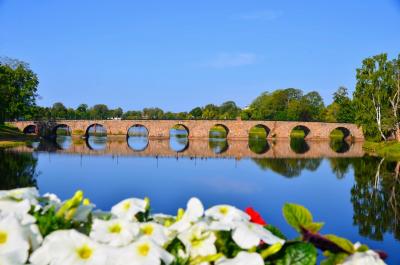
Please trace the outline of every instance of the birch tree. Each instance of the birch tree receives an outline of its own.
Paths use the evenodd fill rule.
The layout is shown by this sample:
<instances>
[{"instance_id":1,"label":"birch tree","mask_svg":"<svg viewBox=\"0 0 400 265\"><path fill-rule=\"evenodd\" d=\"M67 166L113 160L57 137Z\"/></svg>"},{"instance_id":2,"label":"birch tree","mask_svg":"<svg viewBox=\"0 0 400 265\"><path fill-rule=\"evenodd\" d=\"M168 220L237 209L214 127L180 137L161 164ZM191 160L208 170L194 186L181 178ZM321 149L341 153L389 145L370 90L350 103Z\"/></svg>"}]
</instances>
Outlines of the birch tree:
<instances>
[{"instance_id":1,"label":"birch tree","mask_svg":"<svg viewBox=\"0 0 400 265\"><path fill-rule=\"evenodd\" d=\"M354 102L357 110L355 120L358 125L361 125L367 137L376 139L379 138L386 140L389 133L393 130L393 126L390 111L390 87L391 79L388 71L390 67L390 62L388 62L386 54L381 54L366 59L364 60L361 68L357 69L357 80L356 89L354 93Z\"/></svg>"}]
</instances>

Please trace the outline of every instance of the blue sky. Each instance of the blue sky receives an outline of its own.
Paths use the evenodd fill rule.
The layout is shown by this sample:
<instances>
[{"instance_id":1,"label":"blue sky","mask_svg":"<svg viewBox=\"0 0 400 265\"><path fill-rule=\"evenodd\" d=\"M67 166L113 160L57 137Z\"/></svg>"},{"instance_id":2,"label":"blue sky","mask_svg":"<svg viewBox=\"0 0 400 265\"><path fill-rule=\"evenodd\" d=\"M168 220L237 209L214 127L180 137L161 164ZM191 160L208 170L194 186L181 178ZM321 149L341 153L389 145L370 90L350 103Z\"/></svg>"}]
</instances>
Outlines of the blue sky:
<instances>
[{"instance_id":1,"label":"blue sky","mask_svg":"<svg viewBox=\"0 0 400 265\"><path fill-rule=\"evenodd\" d=\"M74 108L81 103L93 104L104 103L113 108L119 106L125 110L156 106L167 110L182 111L210 103L219 104L228 100L233 100L243 107L264 91L271 91L279 88L294 87L308 91L315 90L321 93L326 103L330 103L332 94L341 84L353 91L355 83L355 69L360 65L363 58L386 51L391 58L400 53L400 0L353 0L319 1L315 0L293 1L251 0L243 1L221 0L182 1L123 1L75 0L62 1L28 0L0 0L0 55L27 61L40 78L39 93L41 97L39 104L49 106L58 100Z\"/></svg>"}]
</instances>

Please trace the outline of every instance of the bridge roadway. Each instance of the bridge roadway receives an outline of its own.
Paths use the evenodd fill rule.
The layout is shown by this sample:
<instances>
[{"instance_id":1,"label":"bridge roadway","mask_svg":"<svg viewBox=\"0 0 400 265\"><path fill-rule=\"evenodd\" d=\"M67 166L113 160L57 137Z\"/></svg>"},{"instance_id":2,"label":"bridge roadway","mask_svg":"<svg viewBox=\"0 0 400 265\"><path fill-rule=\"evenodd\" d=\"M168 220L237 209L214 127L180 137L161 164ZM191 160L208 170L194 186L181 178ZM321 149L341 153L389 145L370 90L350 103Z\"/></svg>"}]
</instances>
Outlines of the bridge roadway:
<instances>
[{"instance_id":1,"label":"bridge roadway","mask_svg":"<svg viewBox=\"0 0 400 265\"><path fill-rule=\"evenodd\" d=\"M90 128L95 125L104 127L108 135L127 135L128 130L133 126L141 125L147 128L149 138L156 138L165 139L169 138L171 128L178 124L184 126L188 133L188 137L192 139L197 138L208 138L210 129L216 125L222 126L227 130L227 139L247 139L251 128L257 125L263 126L268 133L268 138L290 138L290 134L293 129L298 126L302 126L307 132L306 139L329 139L330 133L335 129L339 129L343 131L346 136L352 136L355 141L364 140L362 129L353 124L341 123L307 122L285 121L254 121L232 120L58 120L54 122L44 122L26 121L10 122L11 125L18 127L21 131L25 131L29 128L34 128L34 131L43 136L48 136L55 133L56 129L61 126L68 126L74 134L79 133L86 136Z\"/></svg>"},{"instance_id":2,"label":"bridge roadway","mask_svg":"<svg viewBox=\"0 0 400 265\"><path fill-rule=\"evenodd\" d=\"M302 153L296 153L292 148L289 140L283 140L269 141L269 147L265 149L263 153L258 154L252 151L249 146L248 141L242 140L229 140L227 149L223 152L218 154L214 152L210 145L208 140L193 139L189 141L188 145L180 152L174 151L170 146L170 140L150 139L146 147L142 150L134 150L129 146L125 137L111 137L104 145L104 149L100 150L93 150L88 143L80 139L74 139L73 144L65 149L58 148L54 145L47 146L42 144L36 149L36 151L48 151L58 153L81 155L108 155L127 156L150 157L178 157L201 158L234 158L238 159L247 158L319 158L323 157L334 158L363 157L364 153L362 146L362 142L354 142L349 144L349 149L343 153L335 152L330 146L329 141L307 140L308 150ZM35 150L28 147L18 147L14 150L21 151L27 151L31 152Z\"/></svg>"}]
</instances>

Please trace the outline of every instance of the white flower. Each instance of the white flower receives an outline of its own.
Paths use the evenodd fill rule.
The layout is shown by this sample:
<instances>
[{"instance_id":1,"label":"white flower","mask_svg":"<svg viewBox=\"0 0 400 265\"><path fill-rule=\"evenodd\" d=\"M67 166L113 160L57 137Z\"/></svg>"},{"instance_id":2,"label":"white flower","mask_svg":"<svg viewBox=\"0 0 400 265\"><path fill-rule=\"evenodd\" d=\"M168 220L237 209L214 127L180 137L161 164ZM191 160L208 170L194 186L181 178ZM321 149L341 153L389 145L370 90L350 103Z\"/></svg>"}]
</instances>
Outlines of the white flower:
<instances>
[{"instance_id":1,"label":"white flower","mask_svg":"<svg viewBox=\"0 0 400 265\"><path fill-rule=\"evenodd\" d=\"M52 193L46 193L42 196L47 199L48 199L49 203L55 205L60 205L61 203L61 201L58 196Z\"/></svg>"},{"instance_id":2,"label":"white flower","mask_svg":"<svg viewBox=\"0 0 400 265\"><path fill-rule=\"evenodd\" d=\"M22 227L17 219L14 216L10 215L0 221L0 264L9 265L25 264L28 257L29 244L27 240Z\"/></svg>"},{"instance_id":3,"label":"white flower","mask_svg":"<svg viewBox=\"0 0 400 265\"><path fill-rule=\"evenodd\" d=\"M261 225L248 222L237 222L233 231L232 237L235 242L239 246L244 249L249 249L259 245L261 240L266 243L270 245L277 243L284 244L284 240L275 236Z\"/></svg>"},{"instance_id":4,"label":"white flower","mask_svg":"<svg viewBox=\"0 0 400 265\"><path fill-rule=\"evenodd\" d=\"M170 232L167 228L157 223L153 222L148 222L144 223L140 223L140 234L144 237L148 238L152 240L156 243L160 245L162 245L168 241Z\"/></svg>"},{"instance_id":5,"label":"white flower","mask_svg":"<svg viewBox=\"0 0 400 265\"><path fill-rule=\"evenodd\" d=\"M387 265L384 261L380 259L379 255L375 252L371 250L368 250L364 252L357 252L348 257L342 264L343 265Z\"/></svg>"},{"instance_id":6,"label":"white flower","mask_svg":"<svg viewBox=\"0 0 400 265\"><path fill-rule=\"evenodd\" d=\"M30 245L32 250L36 250L41 244L43 242L43 238L41 234L37 225L35 224L28 224L23 226L23 230L26 237Z\"/></svg>"},{"instance_id":7,"label":"white flower","mask_svg":"<svg viewBox=\"0 0 400 265\"><path fill-rule=\"evenodd\" d=\"M214 233L206 230L206 225L203 223L197 223L188 229L178 235L178 237L185 246L186 252L189 253L191 257L204 256L216 254L217 252L216 248L214 244L216 240L216 237Z\"/></svg>"},{"instance_id":8,"label":"white flower","mask_svg":"<svg viewBox=\"0 0 400 265\"><path fill-rule=\"evenodd\" d=\"M136 198L129 198L131 199L126 199L113 206L110 212L120 218L125 218L131 220L136 220L136 219L135 215L140 212L145 212L147 206L147 202L144 200Z\"/></svg>"},{"instance_id":9,"label":"white flower","mask_svg":"<svg viewBox=\"0 0 400 265\"><path fill-rule=\"evenodd\" d=\"M34 217L27 213L30 211L31 207L29 200L16 201L14 200L0 200L0 217L3 216L3 217L11 214L12 215L16 216L21 223L23 225L31 223L34 223L35 221Z\"/></svg>"},{"instance_id":10,"label":"white flower","mask_svg":"<svg viewBox=\"0 0 400 265\"><path fill-rule=\"evenodd\" d=\"M181 232L189 228L193 222L197 221L198 219L202 217L204 213L204 209L203 205L199 199L196 198L192 198L188 201L186 210L183 215L182 218L171 226L170 229L176 231Z\"/></svg>"},{"instance_id":11,"label":"white flower","mask_svg":"<svg viewBox=\"0 0 400 265\"><path fill-rule=\"evenodd\" d=\"M129 222L124 219L114 219L107 221L100 220L98 219L94 219L91 232L90 237L99 242L108 244L111 246L117 247L124 246L132 242L139 232L139 228L137 224Z\"/></svg>"},{"instance_id":12,"label":"white flower","mask_svg":"<svg viewBox=\"0 0 400 265\"><path fill-rule=\"evenodd\" d=\"M161 260L167 265L171 263L174 259L173 256L156 244L151 240L147 238L142 237L137 241L121 249L116 257L117 257L115 265L157 265L161 264Z\"/></svg>"},{"instance_id":13,"label":"white flower","mask_svg":"<svg viewBox=\"0 0 400 265\"><path fill-rule=\"evenodd\" d=\"M264 261L260 254L256 253L252 253L244 252L243 251L238 253L236 257L232 259L224 259L220 261L217 262L216 265L244 265L242 264L251 265L264 265Z\"/></svg>"},{"instance_id":14,"label":"white flower","mask_svg":"<svg viewBox=\"0 0 400 265\"><path fill-rule=\"evenodd\" d=\"M88 237L74 230L60 230L53 233L46 237L41 247L36 250L31 256L30 259L31 264L36 265L91 265L101 265L110 264L108 257L108 250L95 242Z\"/></svg>"},{"instance_id":15,"label":"white flower","mask_svg":"<svg viewBox=\"0 0 400 265\"><path fill-rule=\"evenodd\" d=\"M246 213L232 206L228 205L218 205L213 207L212 207L205 212L206 216L218 221L226 223L230 223L234 221L248 221L250 218Z\"/></svg>"},{"instance_id":16,"label":"white flower","mask_svg":"<svg viewBox=\"0 0 400 265\"><path fill-rule=\"evenodd\" d=\"M0 200L6 199L23 200L28 200L32 206L37 204L37 198L39 197L39 193L37 189L33 187L30 187L26 188L19 188L11 190L1 190L0 193Z\"/></svg>"}]
</instances>

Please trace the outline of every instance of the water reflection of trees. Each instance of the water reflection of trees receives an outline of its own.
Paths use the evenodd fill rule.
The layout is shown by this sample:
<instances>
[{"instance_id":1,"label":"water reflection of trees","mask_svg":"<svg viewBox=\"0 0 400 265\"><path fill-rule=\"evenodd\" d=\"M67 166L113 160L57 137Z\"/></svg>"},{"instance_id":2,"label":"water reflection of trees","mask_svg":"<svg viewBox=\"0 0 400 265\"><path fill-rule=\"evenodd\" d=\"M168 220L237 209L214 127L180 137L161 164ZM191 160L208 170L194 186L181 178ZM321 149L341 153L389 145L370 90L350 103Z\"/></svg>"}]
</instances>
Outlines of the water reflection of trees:
<instances>
[{"instance_id":1,"label":"water reflection of trees","mask_svg":"<svg viewBox=\"0 0 400 265\"><path fill-rule=\"evenodd\" d=\"M300 176L303 169L306 169L311 171L315 171L319 167L321 162L322 162L322 158L310 159L298 159L278 158L274 159L268 158L253 158L252 161L254 161L261 169L265 170L269 169L281 175L290 178Z\"/></svg>"},{"instance_id":2,"label":"water reflection of trees","mask_svg":"<svg viewBox=\"0 0 400 265\"><path fill-rule=\"evenodd\" d=\"M400 185L399 168L400 162L389 162L380 158L370 157L355 160L353 165L355 173L355 184L351 191L351 200L353 204L353 212L354 210L353 220L354 224L359 226L359 233L376 240L382 240L384 233L388 232L393 234L398 239L400 239L400 231L399 227L400 223Z\"/></svg>"},{"instance_id":3,"label":"water reflection of trees","mask_svg":"<svg viewBox=\"0 0 400 265\"><path fill-rule=\"evenodd\" d=\"M24 153L12 152L0 149L0 170L1 174L0 183L0 190L11 189L21 187L36 186L36 179L37 175L36 171L37 159L30 153Z\"/></svg>"}]
</instances>

